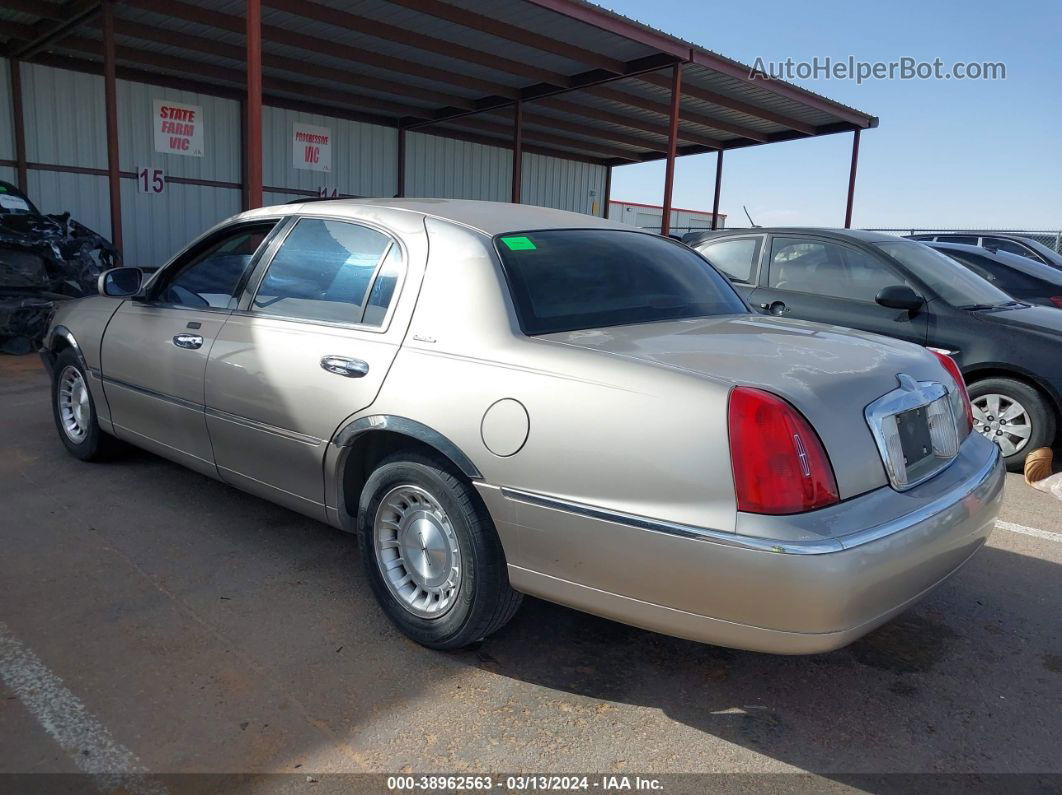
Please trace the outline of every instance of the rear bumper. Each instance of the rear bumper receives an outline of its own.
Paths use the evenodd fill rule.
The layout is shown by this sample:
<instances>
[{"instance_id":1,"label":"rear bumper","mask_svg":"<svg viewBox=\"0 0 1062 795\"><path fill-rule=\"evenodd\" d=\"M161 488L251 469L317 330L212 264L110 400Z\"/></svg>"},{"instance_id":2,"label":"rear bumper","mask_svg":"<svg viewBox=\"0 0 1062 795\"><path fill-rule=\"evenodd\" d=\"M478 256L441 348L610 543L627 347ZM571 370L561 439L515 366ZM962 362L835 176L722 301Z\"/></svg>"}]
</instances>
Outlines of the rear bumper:
<instances>
[{"instance_id":1,"label":"rear bumper","mask_svg":"<svg viewBox=\"0 0 1062 795\"><path fill-rule=\"evenodd\" d=\"M973 434L963 444L959 457L937 477L903 494L884 488L818 512L795 517L740 516L733 543L689 538L541 506L521 505L521 525L535 528L537 537L563 539L564 556L552 555L551 567L536 564L534 556L519 556L508 569L513 588L632 625L708 643L773 653L800 654L826 651L846 645L913 604L961 567L986 541L999 510L1005 472L996 446Z\"/></svg>"}]
</instances>

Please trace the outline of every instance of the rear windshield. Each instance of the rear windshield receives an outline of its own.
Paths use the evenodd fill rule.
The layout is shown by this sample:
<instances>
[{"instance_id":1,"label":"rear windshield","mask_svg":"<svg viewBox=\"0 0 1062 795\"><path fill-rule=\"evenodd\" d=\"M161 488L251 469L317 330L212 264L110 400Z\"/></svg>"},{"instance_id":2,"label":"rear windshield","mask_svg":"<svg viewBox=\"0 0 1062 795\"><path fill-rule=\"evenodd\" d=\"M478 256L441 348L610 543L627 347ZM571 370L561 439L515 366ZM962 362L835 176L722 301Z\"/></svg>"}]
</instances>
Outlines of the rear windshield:
<instances>
[{"instance_id":1,"label":"rear windshield","mask_svg":"<svg viewBox=\"0 0 1062 795\"><path fill-rule=\"evenodd\" d=\"M748 309L728 282L700 256L682 244L653 235L619 230L550 230L508 233L494 238L523 332L530 335L707 316L748 313Z\"/></svg>"},{"instance_id":2,"label":"rear windshield","mask_svg":"<svg viewBox=\"0 0 1062 795\"><path fill-rule=\"evenodd\" d=\"M0 214L39 214L27 197L11 185L0 182Z\"/></svg>"}]
</instances>

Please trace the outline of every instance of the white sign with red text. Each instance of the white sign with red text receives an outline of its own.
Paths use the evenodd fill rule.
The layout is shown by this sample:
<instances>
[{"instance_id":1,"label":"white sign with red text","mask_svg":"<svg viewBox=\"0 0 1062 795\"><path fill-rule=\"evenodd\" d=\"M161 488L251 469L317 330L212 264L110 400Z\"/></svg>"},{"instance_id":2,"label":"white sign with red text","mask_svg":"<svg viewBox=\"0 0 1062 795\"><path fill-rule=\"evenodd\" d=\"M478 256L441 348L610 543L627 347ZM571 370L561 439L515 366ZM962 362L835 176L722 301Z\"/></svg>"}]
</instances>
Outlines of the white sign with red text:
<instances>
[{"instance_id":1,"label":"white sign with red text","mask_svg":"<svg viewBox=\"0 0 1062 795\"><path fill-rule=\"evenodd\" d=\"M203 114L201 106L189 105L166 100L155 99L153 124L155 151L163 153L199 157L203 157Z\"/></svg>"},{"instance_id":2,"label":"white sign with red text","mask_svg":"<svg viewBox=\"0 0 1062 795\"><path fill-rule=\"evenodd\" d=\"M332 137L330 128L295 122L293 126L293 165L295 169L327 172L331 172L331 153Z\"/></svg>"}]
</instances>

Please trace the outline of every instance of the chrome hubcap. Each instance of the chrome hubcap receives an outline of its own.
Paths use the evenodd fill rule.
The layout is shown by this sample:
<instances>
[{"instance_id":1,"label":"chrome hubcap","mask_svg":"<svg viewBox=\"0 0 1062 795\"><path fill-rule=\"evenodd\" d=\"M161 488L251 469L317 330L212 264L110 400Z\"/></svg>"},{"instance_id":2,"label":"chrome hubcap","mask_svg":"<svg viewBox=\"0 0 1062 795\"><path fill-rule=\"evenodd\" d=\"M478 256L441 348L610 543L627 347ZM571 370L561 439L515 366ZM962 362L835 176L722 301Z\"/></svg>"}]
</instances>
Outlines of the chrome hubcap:
<instances>
[{"instance_id":1,"label":"chrome hubcap","mask_svg":"<svg viewBox=\"0 0 1062 795\"><path fill-rule=\"evenodd\" d=\"M83 442L87 434L91 415L90 398L87 386L80 372L74 366L66 366L60 375L57 396L58 407L63 431L70 440L76 444Z\"/></svg>"},{"instance_id":2,"label":"chrome hubcap","mask_svg":"<svg viewBox=\"0 0 1062 795\"><path fill-rule=\"evenodd\" d=\"M374 520L374 546L377 565L390 592L407 611L421 618L436 618L444 614L452 607L459 589L462 575L462 560L457 538L449 518L437 500L424 489L411 485L402 485L394 488L383 497Z\"/></svg>"},{"instance_id":3,"label":"chrome hubcap","mask_svg":"<svg viewBox=\"0 0 1062 795\"><path fill-rule=\"evenodd\" d=\"M1030 418L1024 406L1010 397L1000 394L987 394L973 400L974 429L998 445L1005 456L1011 456L1026 447L1032 430Z\"/></svg>"}]
</instances>

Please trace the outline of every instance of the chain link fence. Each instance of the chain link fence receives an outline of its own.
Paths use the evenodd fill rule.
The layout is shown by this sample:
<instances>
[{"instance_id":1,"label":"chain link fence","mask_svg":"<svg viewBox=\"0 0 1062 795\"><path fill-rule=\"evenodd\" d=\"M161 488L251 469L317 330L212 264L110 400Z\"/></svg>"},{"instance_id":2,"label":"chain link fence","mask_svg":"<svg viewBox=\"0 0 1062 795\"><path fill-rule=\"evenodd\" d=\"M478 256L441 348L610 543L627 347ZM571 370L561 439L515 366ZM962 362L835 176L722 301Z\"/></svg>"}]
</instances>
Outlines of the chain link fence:
<instances>
[{"instance_id":1,"label":"chain link fence","mask_svg":"<svg viewBox=\"0 0 1062 795\"><path fill-rule=\"evenodd\" d=\"M1062 253L1062 230L1032 230L989 228L964 228L942 227L923 228L911 227L895 227L891 228L877 227L864 227L866 231L884 232L899 235L930 234L963 234L983 236L992 234L1011 235L1025 237L1033 239L1057 252Z\"/></svg>"}]
</instances>

